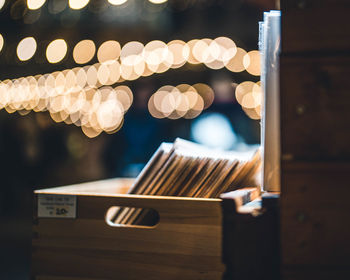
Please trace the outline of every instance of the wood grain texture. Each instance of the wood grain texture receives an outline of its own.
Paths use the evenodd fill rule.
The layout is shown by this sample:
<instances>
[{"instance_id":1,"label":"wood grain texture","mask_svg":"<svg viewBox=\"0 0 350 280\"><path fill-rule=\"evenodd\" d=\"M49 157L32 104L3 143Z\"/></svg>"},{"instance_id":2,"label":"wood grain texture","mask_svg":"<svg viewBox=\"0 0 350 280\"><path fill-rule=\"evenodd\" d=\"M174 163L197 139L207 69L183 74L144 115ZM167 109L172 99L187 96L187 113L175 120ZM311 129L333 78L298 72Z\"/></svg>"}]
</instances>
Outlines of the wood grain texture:
<instances>
[{"instance_id":1,"label":"wood grain texture","mask_svg":"<svg viewBox=\"0 0 350 280\"><path fill-rule=\"evenodd\" d=\"M350 56L342 57L295 57L281 56L281 139L282 157L288 157L295 160L327 160L331 159L342 160L350 160L350 131L349 127L350 113L350 104L349 83L350 71L349 67L350 61Z\"/></svg>"},{"instance_id":2,"label":"wood grain texture","mask_svg":"<svg viewBox=\"0 0 350 280\"><path fill-rule=\"evenodd\" d=\"M32 272L36 279L59 280L77 280L84 279L92 280L125 279L220 279L223 272L223 266L221 262L221 216L220 199L201 199L131 195L122 195L106 193L91 193L84 191L84 185L72 188L73 192L66 188L61 193L80 193L77 199L77 219L61 219L39 218L35 217L32 262ZM159 213L160 219L159 224L152 228L131 226L119 227L108 225L105 219L106 211L113 206L128 206L154 209ZM35 193L54 193L49 190L42 190ZM56 189L55 193L60 193L60 189Z\"/></svg>"},{"instance_id":3,"label":"wood grain texture","mask_svg":"<svg viewBox=\"0 0 350 280\"><path fill-rule=\"evenodd\" d=\"M349 198L350 150L350 132L349 128L350 112L350 86L349 82L350 44L350 25L348 19L350 8L350 0L281 0L282 14L282 54L280 68L281 108L281 146L282 150L281 181L281 245L282 262L281 271L283 280L330 279L350 279L350 214Z\"/></svg>"},{"instance_id":4,"label":"wood grain texture","mask_svg":"<svg viewBox=\"0 0 350 280\"><path fill-rule=\"evenodd\" d=\"M281 232L282 240L282 254L284 265L293 267L302 266L320 267L331 270L336 268L341 269L347 266L350 270L350 233L349 220L350 206L348 198L350 195L349 183L350 163L307 163L290 162L282 164L282 173L281 218L282 228Z\"/></svg>"},{"instance_id":5,"label":"wood grain texture","mask_svg":"<svg viewBox=\"0 0 350 280\"><path fill-rule=\"evenodd\" d=\"M282 18L282 45L283 53L310 52L325 52L334 53L338 51L350 51L350 24L348 19L348 15L350 8L350 2L346 0L281 0Z\"/></svg>"}]
</instances>

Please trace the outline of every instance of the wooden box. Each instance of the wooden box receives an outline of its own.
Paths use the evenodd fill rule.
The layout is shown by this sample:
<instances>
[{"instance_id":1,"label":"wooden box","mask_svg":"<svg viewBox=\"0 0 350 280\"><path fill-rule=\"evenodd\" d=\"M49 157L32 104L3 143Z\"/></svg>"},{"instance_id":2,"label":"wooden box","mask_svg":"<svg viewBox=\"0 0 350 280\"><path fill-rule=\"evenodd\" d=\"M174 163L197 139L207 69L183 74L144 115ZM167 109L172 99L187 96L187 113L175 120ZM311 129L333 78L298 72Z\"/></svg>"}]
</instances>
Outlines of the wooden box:
<instances>
[{"instance_id":1,"label":"wooden box","mask_svg":"<svg viewBox=\"0 0 350 280\"><path fill-rule=\"evenodd\" d=\"M224 267L221 261L221 199L198 199L178 197L166 197L131 195L126 194L128 188L133 181L125 179L113 179L109 180L35 191L34 224L32 263L32 275L35 280L70 280L145 279L150 280L154 279L215 280L221 279ZM153 227L137 226L113 226L108 220L107 211L114 206L125 206L139 208L148 208L156 210L159 215L159 223ZM58 200L64 203L55 205L50 202ZM69 210L65 205L69 203Z\"/></svg>"}]
</instances>

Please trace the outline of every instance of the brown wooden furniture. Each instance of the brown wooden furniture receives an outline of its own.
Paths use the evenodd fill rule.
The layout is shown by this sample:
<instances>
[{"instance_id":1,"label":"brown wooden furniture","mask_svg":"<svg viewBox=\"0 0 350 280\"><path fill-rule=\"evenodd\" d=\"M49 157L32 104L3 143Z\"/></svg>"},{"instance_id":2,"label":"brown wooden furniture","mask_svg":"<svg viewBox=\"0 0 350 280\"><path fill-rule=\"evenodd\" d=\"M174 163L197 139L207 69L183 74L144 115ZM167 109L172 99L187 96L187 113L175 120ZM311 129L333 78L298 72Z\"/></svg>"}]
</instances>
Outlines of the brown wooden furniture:
<instances>
[{"instance_id":1,"label":"brown wooden furniture","mask_svg":"<svg viewBox=\"0 0 350 280\"><path fill-rule=\"evenodd\" d=\"M149 280L153 279L216 280L221 278L224 268L221 262L221 199L214 199L131 195L125 194L131 182L117 179L36 191L34 205L38 205L38 196L44 194L53 196L58 195L76 196L76 218L48 218L38 217L38 209L34 209L34 228L32 266L33 279L40 280L70 280L145 279ZM106 220L106 214L109 208L114 206L125 206L155 209L159 214L159 222L155 227L111 226Z\"/></svg>"},{"instance_id":2,"label":"brown wooden furniture","mask_svg":"<svg viewBox=\"0 0 350 280\"><path fill-rule=\"evenodd\" d=\"M349 79L350 69L350 26L349 22L350 0L281 0L282 18L282 52L280 69L281 89L281 225L282 279L350 279L350 204L348 200L350 193L349 183L350 167L350 87Z\"/></svg>"}]
</instances>

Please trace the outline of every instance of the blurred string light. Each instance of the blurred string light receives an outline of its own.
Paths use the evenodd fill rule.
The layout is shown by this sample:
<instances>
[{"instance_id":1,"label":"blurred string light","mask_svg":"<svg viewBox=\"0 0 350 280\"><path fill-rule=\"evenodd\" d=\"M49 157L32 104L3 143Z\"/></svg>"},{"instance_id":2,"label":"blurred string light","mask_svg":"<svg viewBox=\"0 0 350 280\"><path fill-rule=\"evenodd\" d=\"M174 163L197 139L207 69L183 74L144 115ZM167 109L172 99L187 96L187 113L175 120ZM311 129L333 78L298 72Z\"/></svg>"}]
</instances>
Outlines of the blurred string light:
<instances>
[{"instance_id":1,"label":"blurred string light","mask_svg":"<svg viewBox=\"0 0 350 280\"><path fill-rule=\"evenodd\" d=\"M246 81L237 85L235 92L236 99L238 103L242 106L242 108L247 115L252 119L258 120L261 119L261 108L263 96L262 95L261 83L259 82L255 83L250 81Z\"/></svg>"},{"instance_id":2,"label":"blurred string light","mask_svg":"<svg viewBox=\"0 0 350 280\"><path fill-rule=\"evenodd\" d=\"M89 0L69 0L68 3L70 8L76 10L78 10L84 8L89 2Z\"/></svg>"},{"instance_id":3,"label":"blurred string light","mask_svg":"<svg viewBox=\"0 0 350 280\"><path fill-rule=\"evenodd\" d=\"M119 65L122 79L127 80L135 80L141 77L149 76L155 73L163 73L171 69L176 69L181 67L187 63L194 64L203 64L207 67L214 70L225 68L230 71L238 73L245 70L250 74L256 76L260 76L260 53L256 50L247 52L243 49L238 47L230 38L224 37L219 37L215 39L194 39L186 42L179 40L174 40L167 43L159 40L150 41L145 46L141 42L133 41L126 43L122 48L119 42L112 40L106 41L101 44L97 51L97 58L100 63L95 66L99 69L99 64L110 64ZM85 64L90 62L95 55L96 49L95 43L91 40L82 40L76 44L73 50L73 59L78 64ZM68 47L66 42L62 39L57 39L50 43L46 50L47 58L50 63L59 63L66 55ZM3 43L3 39L0 34L0 48Z\"/></svg>"},{"instance_id":4,"label":"blurred string light","mask_svg":"<svg viewBox=\"0 0 350 280\"><path fill-rule=\"evenodd\" d=\"M109 3L113 5L117 5L115 6L120 5L121 5L127 2L129 0L108 0Z\"/></svg>"},{"instance_id":5,"label":"blurred string light","mask_svg":"<svg viewBox=\"0 0 350 280\"><path fill-rule=\"evenodd\" d=\"M0 53L2 51L4 44L4 39L1 33L0 36Z\"/></svg>"},{"instance_id":6,"label":"blurred string light","mask_svg":"<svg viewBox=\"0 0 350 280\"><path fill-rule=\"evenodd\" d=\"M187 62L194 64L202 63L212 69L226 68L234 73L249 69L251 75L260 75L258 53L254 51L249 53L237 47L231 39L224 37L214 39L192 40L187 43L180 40L174 40L167 44L161 41L152 41L144 45L140 42L132 41L121 47L117 41L109 41L102 43L97 52L98 63L52 73L4 81L0 82L0 107L11 113L17 111L25 115L29 110L40 111L49 111L52 118L57 122L63 122L80 126L85 134L92 138L104 131L110 133L117 131L122 126L125 113L132 104L133 96L131 90L125 86L112 87L112 85L128 80L134 80L142 76L147 76L183 66ZM152 95L148 103L148 108L151 115L157 118L167 118L172 119L185 118L190 119L195 118L211 105L214 99L214 91L207 85L199 83L194 85L181 84L175 87L171 86L164 86ZM235 93L238 102L249 117L256 119L260 119L261 101L261 89L259 83L245 82L237 86ZM74 60L79 64L88 63L93 57L96 51L95 44L89 40L83 40L76 45L73 51ZM65 57L67 52L67 43L62 39L56 39L49 44L46 51L47 58L50 63L57 63ZM20 59L28 58L31 53L18 54Z\"/></svg>"},{"instance_id":7,"label":"blurred string light","mask_svg":"<svg viewBox=\"0 0 350 280\"><path fill-rule=\"evenodd\" d=\"M74 10L78 10L82 9L88 5L90 1L91 0L66 0L68 1L62 0L59 1L55 0L51 0L53 1L48 1L49 3L49 11L55 14L56 13L63 11L66 6L67 1L69 6L69 7ZM26 0L27 6L29 10L37 10L41 8L46 2L46 0ZM114 6L119 6L124 4L129 1L127 0L103 0ZM157 5L163 4L169 1L167 0L148 0L148 2ZM4 5L6 1L4 0L0 0L0 11ZM101 2L103 1L101 0L97 0Z\"/></svg>"},{"instance_id":8,"label":"blurred string light","mask_svg":"<svg viewBox=\"0 0 350 280\"><path fill-rule=\"evenodd\" d=\"M22 39L19 43L17 47L17 55L20 61L26 61L32 58L36 52L37 46L36 40L32 37L29 37Z\"/></svg>"},{"instance_id":9,"label":"blurred string light","mask_svg":"<svg viewBox=\"0 0 350 280\"><path fill-rule=\"evenodd\" d=\"M101 63L106 62L110 60L116 60L119 58L121 50L121 46L120 46L119 42L112 40L108 41L104 41L106 42L102 43L98 50L97 55L98 61Z\"/></svg>"},{"instance_id":10,"label":"blurred string light","mask_svg":"<svg viewBox=\"0 0 350 280\"><path fill-rule=\"evenodd\" d=\"M192 86L187 84L181 84L175 87L168 85L162 87L151 96L148 102L148 110L153 117L161 119L162 118L177 119L182 118L191 119L195 118L202 113L202 111L210 106L214 99L214 91L206 84L199 83Z\"/></svg>"},{"instance_id":11,"label":"blurred string light","mask_svg":"<svg viewBox=\"0 0 350 280\"><path fill-rule=\"evenodd\" d=\"M76 45L73 50L73 57L74 61L78 64L85 64L91 61L94 56L96 51L96 47L93 41L91 40L83 40L76 44Z\"/></svg>"},{"instance_id":12,"label":"blurred string light","mask_svg":"<svg viewBox=\"0 0 350 280\"><path fill-rule=\"evenodd\" d=\"M27 0L27 5L28 9L32 10L36 10L40 8L45 4L46 0Z\"/></svg>"},{"instance_id":13,"label":"blurred string light","mask_svg":"<svg viewBox=\"0 0 350 280\"><path fill-rule=\"evenodd\" d=\"M245 69L248 73L252 75L259 76L260 74L260 55L259 51L255 50L253 51L251 51L244 55L243 60L243 64Z\"/></svg>"},{"instance_id":14,"label":"blurred string light","mask_svg":"<svg viewBox=\"0 0 350 280\"><path fill-rule=\"evenodd\" d=\"M5 0L0 0L0 11L2 9L5 4Z\"/></svg>"},{"instance_id":15,"label":"blurred string light","mask_svg":"<svg viewBox=\"0 0 350 280\"><path fill-rule=\"evenodd\" d=\"M57 63L61 61L66 56L67 50L68 49L67 44L64 39L56 39L49 44L46 50L46 54L47 60L51 63Z\"/></svg>"},{"instance_id":16,"label":"blurred string light","mask_svg":"<svg viewBox=\"0 0 350 280\"><path fill-rule=\"evenodd\" d=\"M246 69L243 62L244 58L247 53L244 49L238 47L235 56L230 60L229 60L225 66L229 71L238 73L243 71ZM249 63L250 65L250 60Z\"/></svg>"},{"instance_id":17,"label":"blurred string light","mask_svg":"<svg viewBox=\"0 0 350 280\"><path fill-rule=\"evenodd\" d=\"M214 113L206 113L204 114L194 121L191 127L191 138L197 142L212 148L221 149L226 150L231 149L237 144L239 139L232 126L228 118L222 114L218 113Z\"/></svg>"},{"instance_id":18,"label":"blurred string light","mask_svg":"<svg viewBox=\"0 0 350 280\"><path fill-rule=\"evenodd\" d=\"M169 0L150 0L148 1L154 4L162 4L168 1Z\"/></svg>"},{"instance_id":19,"label":"blurred string light","mask_svg":"<svg viewBox=\"0 0 350 280\"><path fill-rule=\"evenodd\" d=\"M219 37L213 40L211 39L194 39L186 43L180 40L174 40L167 43L157 40L151 41L145 45L136 41L128 42L121 48L117 41L105 41L99 48L97 54L98 61L101 63L120 59L122 77L126 80L134 80L142 76L148 76L154 73L161 73L165 72L171 68L174 69L182 67L185 63L196 64L203 64L209 68L215 70L225 68L232 72L241 72L245 70L250 74L256 76L260 76L260 55L258 51L250 51L248 54L244 49L237 47L235 43L229 38L225 37Z\"/></svg>"},{"instance_id":20,"label":"blurred string light","mask_svg":"<svg viewBox=\"0 0 350 280\"><path fill-rule=\"evenodd\" d=\"M45 111L49 111L51 118L56 122L64 122L68 124L74 124L81 127L83 132L90 137L95 137L103 131L109 133L113 133L120 129L123 123L124 115L130 107L133 101L133 95L131 91L127 86L121 85L116 87L104 86L98 88L88 86L85 81L77 85L77 81L84 78L80 77L83 68L78 69L59 71L49 74L26 77L14 80L5 80L0 83L0 109L4 108L9 114L18 111L22 116L32 110L36 112Z\"/></svg>"}]
</instances>

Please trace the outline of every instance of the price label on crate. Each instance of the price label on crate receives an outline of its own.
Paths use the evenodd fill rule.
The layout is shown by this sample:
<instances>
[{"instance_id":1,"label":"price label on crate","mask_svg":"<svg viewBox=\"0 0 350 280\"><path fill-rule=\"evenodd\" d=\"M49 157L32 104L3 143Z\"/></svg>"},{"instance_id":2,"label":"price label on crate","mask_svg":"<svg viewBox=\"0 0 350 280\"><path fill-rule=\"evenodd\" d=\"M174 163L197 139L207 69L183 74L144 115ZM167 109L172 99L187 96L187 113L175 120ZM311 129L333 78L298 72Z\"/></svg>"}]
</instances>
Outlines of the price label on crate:
<instances>
[{"instance_id":1,"label":"price label on crate","mask_svg":"<svg viewBox=\"0 0 350 280\"><path fill-rule=\"evenodd\" d=\"M76 196L70 195L64 195L42 194L38 194L38 218L76 218Z\"/></svg>"}]
</instances>

